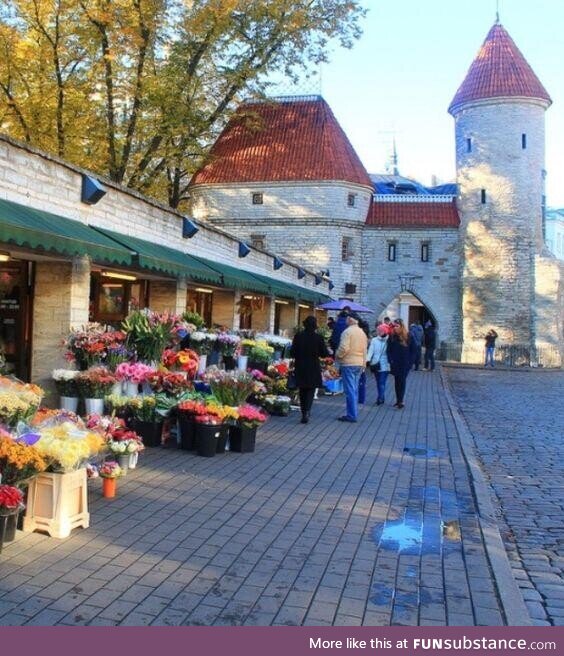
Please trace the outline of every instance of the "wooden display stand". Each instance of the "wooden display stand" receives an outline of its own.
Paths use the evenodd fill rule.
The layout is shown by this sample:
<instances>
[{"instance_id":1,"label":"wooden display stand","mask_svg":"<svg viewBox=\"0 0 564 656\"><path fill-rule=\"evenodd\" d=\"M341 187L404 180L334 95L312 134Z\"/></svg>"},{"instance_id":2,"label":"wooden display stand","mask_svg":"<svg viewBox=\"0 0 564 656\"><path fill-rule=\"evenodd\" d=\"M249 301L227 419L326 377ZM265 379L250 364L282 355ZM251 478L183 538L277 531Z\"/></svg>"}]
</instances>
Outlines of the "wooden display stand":
<instances>
[{"instance_id":1,"label":"wooden display stand","mask_svg":"<svg viewBox=\"0 0 564 656\"><path fill-rule=\"evenodd\" d=\"M89 528L89 517L87 497L87 482L86 469L82 468L76 471L67 473L41 473L30 482L26 510L23 522L23 530L27 532L40 531L47 532L51 537L60 538L70 537L71 530L78 527Z\"/></svg>"}]
</instances>

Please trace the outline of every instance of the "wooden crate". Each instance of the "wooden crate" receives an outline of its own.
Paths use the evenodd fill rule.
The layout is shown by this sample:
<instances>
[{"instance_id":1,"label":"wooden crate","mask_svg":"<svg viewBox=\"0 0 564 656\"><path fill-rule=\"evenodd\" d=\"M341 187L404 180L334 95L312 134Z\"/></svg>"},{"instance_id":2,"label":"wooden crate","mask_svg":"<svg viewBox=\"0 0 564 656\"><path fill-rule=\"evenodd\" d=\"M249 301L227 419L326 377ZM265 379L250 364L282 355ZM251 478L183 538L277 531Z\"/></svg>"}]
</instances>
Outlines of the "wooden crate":
<instances>
[{"instance_id":1,"label":"wooden crate","mask_svg":"<svg viewBox=\"0 0 564 656\"><path fill-rule=\"evenodd\" d=\"M29 486L27 504L23 524L23 530L28 532L41 531L48 533L51 537L60 538L70 537L71 530L78 527L89 528L89 517L87 495L87 481L86 470L83 468L76 471L67 473L42 473L32 480Z\"/></svg>"}]
</instances>

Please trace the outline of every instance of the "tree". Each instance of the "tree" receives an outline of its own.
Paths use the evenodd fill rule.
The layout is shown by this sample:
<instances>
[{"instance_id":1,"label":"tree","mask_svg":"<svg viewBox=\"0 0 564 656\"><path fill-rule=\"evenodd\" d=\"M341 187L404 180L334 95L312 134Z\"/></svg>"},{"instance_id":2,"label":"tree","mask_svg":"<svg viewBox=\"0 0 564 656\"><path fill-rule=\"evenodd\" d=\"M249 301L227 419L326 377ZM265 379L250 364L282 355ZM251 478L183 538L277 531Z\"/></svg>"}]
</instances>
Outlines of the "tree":
<instances>
[{"instance_id":1,"label":"tree","mask_svg":"<svg viewBox=\"0 0 564 656\"><path fill-rule=\"evenodd\" d=\"M0 11L0 107L1 123L11 134L109 177L113 180L166 201L173 207L179 207L185 199L190 177L228 117L243 96L260 96L268 88L268 76L277 71L294 78L305 65L327 60L328 46L334 40L349 48L360 35L360 21L366 11L354 0L8 0Z\"/></svg>"}]
</instances>

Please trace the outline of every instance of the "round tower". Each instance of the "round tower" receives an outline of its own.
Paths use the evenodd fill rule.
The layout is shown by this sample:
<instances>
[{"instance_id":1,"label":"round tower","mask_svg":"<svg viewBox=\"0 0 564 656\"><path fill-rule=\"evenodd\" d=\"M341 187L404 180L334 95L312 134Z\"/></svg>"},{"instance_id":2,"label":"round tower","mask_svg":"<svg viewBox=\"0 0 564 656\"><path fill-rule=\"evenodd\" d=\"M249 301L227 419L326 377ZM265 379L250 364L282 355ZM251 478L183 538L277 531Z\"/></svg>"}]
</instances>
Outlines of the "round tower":
<instances>
[{"instance_id":1,"label":"round tower","mask_svg":"<svg viewBox=\"0 0 564 656\"><path fill-rule=\"evenodd\" d=\"M497 331L501 342L518 345L527 350L534 348L535 254L541 253L543 242L542 220L544 200L545 112L551 103L549 95L503 26L497 21L488 34L448 110L455 120L458 207L460 215L463 361L480 361L483 347L483 336L491 327Z\"/></svg>"}]
</instances>

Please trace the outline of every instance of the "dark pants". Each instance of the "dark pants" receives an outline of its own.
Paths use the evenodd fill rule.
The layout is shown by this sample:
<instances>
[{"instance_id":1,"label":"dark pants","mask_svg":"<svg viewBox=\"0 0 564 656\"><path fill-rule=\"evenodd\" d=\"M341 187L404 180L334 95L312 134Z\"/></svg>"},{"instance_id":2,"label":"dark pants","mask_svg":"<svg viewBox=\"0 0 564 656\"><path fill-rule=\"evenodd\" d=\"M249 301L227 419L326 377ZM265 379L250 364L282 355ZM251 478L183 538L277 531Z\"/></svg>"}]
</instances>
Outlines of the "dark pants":
<instances>
[{"instance_id":1,"label":"dark pants","mask_svg":"<svg viewBox=\"0 0 564 656\"><path fill-rule=\"evenodd\" d=\"M366 373L367 372L363 371L360 377L359 382L359 387L358 404L364 404L366 400Z\"/></svg>"},{"instance_id":2,"label":"dark pants","mask_svg":"<svg viewBox=\"0 0 564 656\"><path fill-rule=\"evenodd\" d=\"M299 392L300 406L302 414L309 413L311 409L313 402L316 388L299 388Z\"/></svg>"},{"instance_id":3,"label":"dark pants","mask_svg":"<svg viewBox=\"0 0 564 656\"><path fill-rule=\"evenodd\" d=\"M396 403L403 403L405 394L406 386L407 374L395 374L394 377L395 389L396 399Z\"/></svg>"},{"instance_id":4,"label":"dark pants","mask_svg":"<svg viewBox=\"0 0 564 656\"><path fill-rule=\"evenodd\" d=\"M416 351L414 363L414 370L418 370L421 364L422 348L420 345L416 347Z\"/></svg>"},{"instance_id":5,"label":"dark pants","mask_svg":"<svg viewBox=\"0 0 564 656\"><path fill-rule=\"evenodd\" d=\"M377 385L378 395L377 400L383 403L385 400L385 394L387 378L389 373L388 371L377 371L375 375Z\"/></svg>"},{"instance_id":6,"label":"dark pants","mask_svg":"<svg viewBox=\"0 0 564 656\"><path fill-rule=\"evenodd\" d=\"M434 370L435 366L435 356L434 358L435 348L426 348L425 351L424 361L424 365L425 369Z\"/></svg>"}]
</instances>

